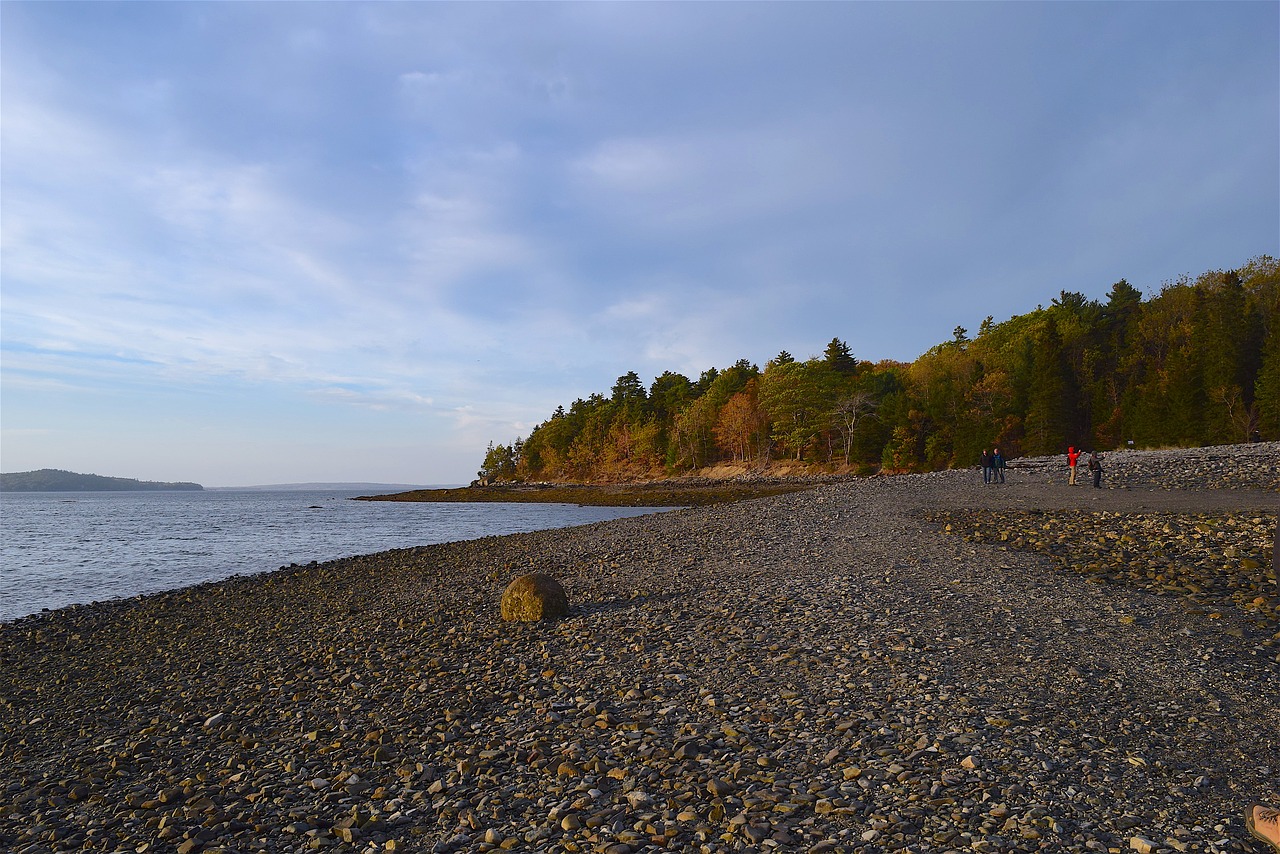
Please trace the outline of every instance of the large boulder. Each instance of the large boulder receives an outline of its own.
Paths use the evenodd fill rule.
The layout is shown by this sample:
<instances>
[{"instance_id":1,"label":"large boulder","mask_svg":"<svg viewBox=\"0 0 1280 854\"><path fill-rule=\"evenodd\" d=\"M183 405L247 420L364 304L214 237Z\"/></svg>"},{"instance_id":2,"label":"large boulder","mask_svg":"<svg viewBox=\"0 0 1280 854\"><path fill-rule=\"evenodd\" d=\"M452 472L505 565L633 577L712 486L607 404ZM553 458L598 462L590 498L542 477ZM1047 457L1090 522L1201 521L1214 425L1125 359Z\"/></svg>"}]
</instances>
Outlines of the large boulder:
<instances>
[{"instance_id":1,"label":"large boulder","mask_svg":"<svg viewBox=\"0 0 1280 854\"><path fill-rule=\"evenodd\" d=\"M506 621L528 622L558 619L568 614L568 601L564 589L552 576L542 573L534 573L518 577L507 586L501 598L501 618Z\"/></svg>"}]
</instances>

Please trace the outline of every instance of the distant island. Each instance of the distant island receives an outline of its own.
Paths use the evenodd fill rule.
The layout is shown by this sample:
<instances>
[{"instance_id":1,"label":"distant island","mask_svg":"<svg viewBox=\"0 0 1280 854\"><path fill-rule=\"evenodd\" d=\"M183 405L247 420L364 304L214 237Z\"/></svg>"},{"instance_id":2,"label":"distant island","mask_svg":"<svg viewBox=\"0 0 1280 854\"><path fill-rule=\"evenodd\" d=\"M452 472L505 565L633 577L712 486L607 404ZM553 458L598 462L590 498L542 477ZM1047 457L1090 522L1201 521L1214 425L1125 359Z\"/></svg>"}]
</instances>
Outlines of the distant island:
<instances>
[{"instance_id":1,"label":"distant island","mask_svg":"<svg viewBox=\"0 0 1280 854\"><path fill-rule=\"evenodd\" d=\"M0 492L110 491L200 491L204 489L199 483L183 482L162 482L140 481L136 479L103 476L92 474L81 474L57 469L42 469L37 471L13 473L0 473Z\"/></svg>"},{"instance_id":2,"label":"distant island","mask_svg":"<svg viewBox=\"0 0 1280 854\"><path fill-rule=\"evenodd\" d=\"M418 484L407 484L364 482L307 482L305 483L289 483L254 485L206 487L210 491L387 491L405 491L432 488Z\"/></svg>"}]
</instances>

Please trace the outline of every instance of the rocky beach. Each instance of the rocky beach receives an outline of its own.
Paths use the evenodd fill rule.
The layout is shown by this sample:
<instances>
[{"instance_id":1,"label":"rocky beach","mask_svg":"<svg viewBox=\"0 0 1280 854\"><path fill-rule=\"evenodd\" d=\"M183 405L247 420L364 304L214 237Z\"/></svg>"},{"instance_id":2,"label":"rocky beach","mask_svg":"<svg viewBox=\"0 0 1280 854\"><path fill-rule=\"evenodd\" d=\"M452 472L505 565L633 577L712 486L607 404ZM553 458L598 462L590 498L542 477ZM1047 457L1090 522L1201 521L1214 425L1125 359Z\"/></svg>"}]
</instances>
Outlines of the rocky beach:
<instances>
[{"instance_id":1,"label":"rocky beach","mask_svg":"<svg viewBox=\"0 0 1280 854\"><path fill-rule=\"evenodd\" d=\"M1017 460L1004 485L986 486L976 470L822 483L804 491L566 529L403 550L303 566L135 599L69 608L0 625L0 843L5 851L217 852L744 851L855 852L1264 852L1245 830L1242 811L1251 800L1280 801L1280 598L1273 553L1280 507L1280 442L1206 449L1106 454L1103 489L1067 485L1063 459ZM506 584L527 572L552 574L569 594L570 616L552 623L502 623L497 606Z\"/></svg>"}]
</instances>

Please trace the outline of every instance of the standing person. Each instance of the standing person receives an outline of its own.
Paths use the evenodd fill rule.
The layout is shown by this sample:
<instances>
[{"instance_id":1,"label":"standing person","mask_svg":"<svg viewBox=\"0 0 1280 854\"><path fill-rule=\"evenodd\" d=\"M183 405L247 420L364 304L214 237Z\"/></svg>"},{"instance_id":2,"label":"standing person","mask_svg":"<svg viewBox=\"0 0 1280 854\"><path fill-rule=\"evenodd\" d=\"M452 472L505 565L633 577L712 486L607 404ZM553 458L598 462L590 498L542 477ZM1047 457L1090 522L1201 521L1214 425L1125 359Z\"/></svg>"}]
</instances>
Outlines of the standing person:
<instances>
[{"instance_id":1,"label":"standing person","mask_svg":"<svg viewBox=\"0 0 1280 854\"><path fill-rule=\"evenodd\" d=\"M993 475L993 482L1005 483L1005 477L1004 470L1006 466L1006 462L998 447L994 449L992 457Z\"/></svg>"},{"instance_id":2,"label":"standing person","mask_svg":"<svg viewBox=\"0 0 1280 854\"><path fill-rule=\"evenodd\" d=\"M1093 477L1093 486L1096 488L1101 488L1102 467L1101 460L1096 451L1092 451L1088 461L1088 467Z\"/></svg>"},{"instance_id":3,"label":"standing person","mask_svg":"<svg viewBox=\"0 0 1280 854\"><path fill-rule=\"evenodd\" d=\"M990 484L992 479L992 456L990 452L984 449L981 454L980 459L982 470L984 484Z\"/></svg>"},{"instance_id":4,"label":"standing person","mask_svg":"<svg viewBox=\"0 0 1280 854\"><path fill-rule=\"evenodd\" d=\"M1069 476L1068 485L1076 485L1077 465L1080 454L1073 446L1069 446L1067 457L1069 470Z\"/></svg>"}]
</instances>

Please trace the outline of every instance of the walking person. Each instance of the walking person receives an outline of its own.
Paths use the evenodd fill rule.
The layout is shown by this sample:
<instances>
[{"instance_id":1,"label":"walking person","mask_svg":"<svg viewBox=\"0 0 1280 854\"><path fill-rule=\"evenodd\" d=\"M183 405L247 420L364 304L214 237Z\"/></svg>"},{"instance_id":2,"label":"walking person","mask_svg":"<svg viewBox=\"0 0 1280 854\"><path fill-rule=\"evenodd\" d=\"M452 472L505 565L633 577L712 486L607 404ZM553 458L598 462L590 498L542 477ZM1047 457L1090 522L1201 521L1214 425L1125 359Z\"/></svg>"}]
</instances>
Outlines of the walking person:
<instances>
[{"instance_id":1,"label":"walking person","mask_svg":"<svg viewBox=\"0 0 1280 854\"><path fill-rule=\"evenodd\" d=\"M980 462L982 470L984 484L990 484L992 480L992 456L990 452L984 449L981 454L980 458Z\"/></svg>"},{"instance_id":2,"label":"walking person","mask_svg":"<svg viewBox=\"0 0 1280 854\"><path fill-rule=\"evenodd\" d=\"M1076 485L1077 466L1080 455L1080 451L1076 450L1073 446L1069 446L1067 457L1069 470L1069 476L1068 485Z\"/></svg>"},{"instance_id":3,"label":"walking person","mask_svg":"<svg viewBox=\"0 0 1280 854\"><path fill-rule=\"evenodd\" d=\"M1102 468L1101 460L1096 451L1092 451L1088 461L1088 467L1092 475L1094 488L1101 488Z\"/></svg>"},{"instance_id":4,"label":"walking person","mask_svg":"<svg viewBox=\"0 0 1280 854\"><path fill-rule=\"evenodd\" d=\"M1006 462L998 447L993 450L992 460L993 474L992 482L1005 483L1005 477L1004 470L1006 466Z\"/></svg>"}]
</instances>

